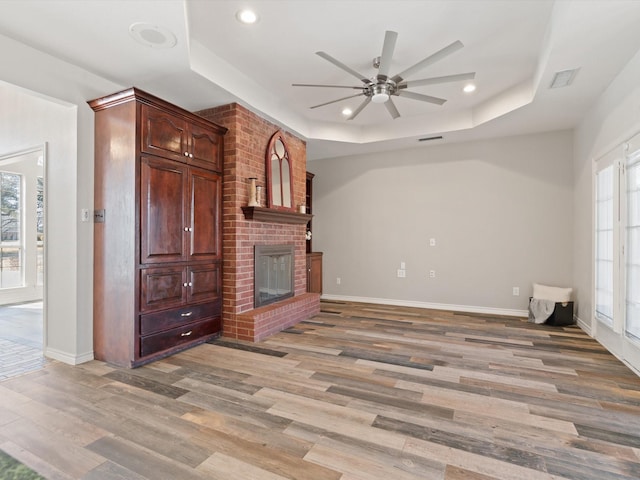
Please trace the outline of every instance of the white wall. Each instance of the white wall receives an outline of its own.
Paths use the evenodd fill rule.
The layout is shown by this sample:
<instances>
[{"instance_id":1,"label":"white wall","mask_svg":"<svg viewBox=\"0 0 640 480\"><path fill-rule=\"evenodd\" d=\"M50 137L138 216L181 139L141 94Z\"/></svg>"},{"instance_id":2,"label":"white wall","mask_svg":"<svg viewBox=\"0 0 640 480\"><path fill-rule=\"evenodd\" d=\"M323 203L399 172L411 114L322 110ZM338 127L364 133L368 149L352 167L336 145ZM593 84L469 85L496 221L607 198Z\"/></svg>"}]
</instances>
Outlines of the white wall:
<instances>
[{"instance_id":1,"label":"white wall","mask_svg":"<svg viewBox=\"0 0 640 480\"><path fill-rule=\"evenodd\" d=\"M486 312L525 314L533 282L562 286L572 286L573 238L572 134L564 131L450 145L430 146L408 150L313 161L308 164L308 170L314 173L313 248L324 253L324 293L326 298L345 298ZM396 272L402 262L406 263L406 278L397 278ZM512 296L513 286L520 287L520 296ZM436 238L436 247L429 247L429 238ZM436 270L436 278L427 278L430 270Z\"/></svg>"},{"instance_id":2,"label":"white wall","mask_svg":"<svg viewBox=\"0 0 640 480\"><path fill-rule=\"evenodd\" d=\"M574 236L575 240L574 251L574 283L578 290L578 318L587 330L593 327L593 294L592 290L593 274L593 200L592 174L593 161L634 135L640 131L640 53L639 51L593 106L575 131L574 149L575 153L574 164L574 200L575 222Z\"/></svg>"},{"instance_id":3,"label":"white wall","mask_svg":"<svg viewBox=\"0 0 640 480\"><path fill-rule=\"evenodd\" d=\"M93 358L92 320L93 224L79 222L81 208L93 208L93 113L86 101L124 88L0 35L0 54L3 64L0 74L0 81L29 90L17 95L14 88L9 95L6 85L2 88L3 96L0 100L0 151L11 151L48 142L49 146L46 176L47 184L47 236L46 240L47 268L45 273L46 331L45 354L68 363L79 363ZM34 100L33 92L45 99Z\"/></svg>"}]
</instances>

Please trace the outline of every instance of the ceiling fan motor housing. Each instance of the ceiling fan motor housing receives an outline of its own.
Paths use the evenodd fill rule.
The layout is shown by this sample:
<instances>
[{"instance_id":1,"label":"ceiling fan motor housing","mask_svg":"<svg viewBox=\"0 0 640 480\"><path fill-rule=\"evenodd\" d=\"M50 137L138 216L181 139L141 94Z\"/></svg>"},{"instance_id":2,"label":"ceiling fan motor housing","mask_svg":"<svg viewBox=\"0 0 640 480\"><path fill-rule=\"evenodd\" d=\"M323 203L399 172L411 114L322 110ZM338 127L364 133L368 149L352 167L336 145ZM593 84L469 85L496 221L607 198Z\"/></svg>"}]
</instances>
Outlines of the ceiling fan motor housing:
<instances>
[{"instance_id":1,"label":"ceiling fan motor housing","mask_svg":"<svg viewBox=\"0 0 640 480\"><path fill-rule=\"evenodd\" d=\"M390 96L395 93L395 83L387 81L388 82L374 84L368 87L369 92L372 102L377 103L384 103L389 100Z\"/></svg>"}]
</instances>

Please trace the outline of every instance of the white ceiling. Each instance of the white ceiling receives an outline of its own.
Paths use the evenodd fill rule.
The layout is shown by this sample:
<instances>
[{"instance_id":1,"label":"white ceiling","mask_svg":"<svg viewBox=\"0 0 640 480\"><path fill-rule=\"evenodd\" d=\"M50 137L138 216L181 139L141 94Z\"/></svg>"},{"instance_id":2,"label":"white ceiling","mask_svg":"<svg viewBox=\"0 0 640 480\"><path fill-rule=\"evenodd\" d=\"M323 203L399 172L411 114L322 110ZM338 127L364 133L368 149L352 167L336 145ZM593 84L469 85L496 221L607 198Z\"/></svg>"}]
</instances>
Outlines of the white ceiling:
<instances>
[{"instance_id":1,"label":"white ceiling","mask_svg":"<svg viewBox=\"0 0 640 480\"><path fill-rule=\"evenodd\" d=\"M308 140L308 159L424 145L416 139L442 134L440 143L573 127L640 47L640 0L282 0L0 0L0 33L56 56L124 86L135 86L194 111L236 101ZM358 107L361 97L313 109L308 107L357 93L348 89L292 87L292 83L359 85L358 80L314 53L322 50L366 76L374 76L373 58L380 55L386 30L399 33L390 71L393 75L459 39L465 47L414 75L409 80L475 71L477 91L471 95L462 93L463 82L411 88L416 92L448 99L442 106L394 96L401 117L393 120L383 105L370 103L355 120L347 120L340 114L343 106ZM128 27L140 21L170 29L178 41L172 49L152 48L133 41ZM556 71L580 68L571 87L556 89L548 88ZM252 26L237 22L236 11L250 5L261 18Z\"/></svg>"}]
</instances>

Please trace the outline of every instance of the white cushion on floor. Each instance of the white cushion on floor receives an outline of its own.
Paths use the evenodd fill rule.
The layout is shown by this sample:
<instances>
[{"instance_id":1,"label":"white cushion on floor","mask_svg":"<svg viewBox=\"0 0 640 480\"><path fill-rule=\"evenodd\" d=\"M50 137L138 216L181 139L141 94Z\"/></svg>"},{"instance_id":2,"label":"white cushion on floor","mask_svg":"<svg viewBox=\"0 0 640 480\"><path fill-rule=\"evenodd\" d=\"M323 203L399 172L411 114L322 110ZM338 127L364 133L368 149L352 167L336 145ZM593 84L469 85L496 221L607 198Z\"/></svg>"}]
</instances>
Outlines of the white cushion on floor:
<instances>
[{"instance_id":1,"label":"white cushion on floor","mask_svg":"<svg viewBox=\"0 0 640 480\"><path fill-rule=\"evenodd\" d=\"M572 292L573 288L566 288L549 286L533 283L533 298L540 299L549 300L560 303L564 303L569 302Z\"/></svg>"}]
</instances>

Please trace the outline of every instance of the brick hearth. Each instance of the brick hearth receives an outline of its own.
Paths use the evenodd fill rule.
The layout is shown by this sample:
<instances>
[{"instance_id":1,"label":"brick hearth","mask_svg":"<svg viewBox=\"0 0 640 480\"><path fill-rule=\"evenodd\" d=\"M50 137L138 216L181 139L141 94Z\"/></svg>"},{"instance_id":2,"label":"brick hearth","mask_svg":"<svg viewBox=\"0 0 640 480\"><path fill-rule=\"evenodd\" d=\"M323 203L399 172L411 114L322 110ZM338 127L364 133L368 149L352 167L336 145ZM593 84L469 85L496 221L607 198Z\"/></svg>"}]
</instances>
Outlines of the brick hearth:
<instances>
[{"instance_id":1,"label":"brick hearth","mask_svg":"<svg viewBox=\"0 0 640 480\"><path fill-rule=\"evenodd\" d=\"M305 225L294 225L246 220L241 209L248 204L248 178L255 177L258 185L264 186L266 181L265 154L270 139L279 128L236 103L197 112L202 116L230 129L224 139L225 144L223 194L223 336L252 341L258 341L319 312L319 295L306 293L306 264ZM256 244L266 245L293 244L295 251L295 280L294 297L254 310L254 248ZM285 139L292 162L292 175L294 183L294 205L305 204L306 154L305 141L285 132ZM265 188L260 202L266 206Z\"/></svg>"}]
</instances>

